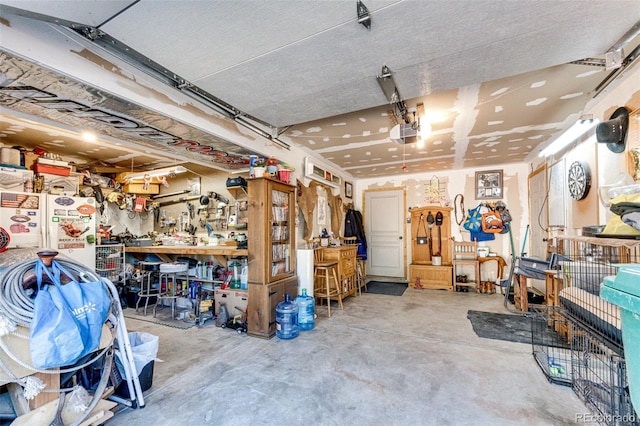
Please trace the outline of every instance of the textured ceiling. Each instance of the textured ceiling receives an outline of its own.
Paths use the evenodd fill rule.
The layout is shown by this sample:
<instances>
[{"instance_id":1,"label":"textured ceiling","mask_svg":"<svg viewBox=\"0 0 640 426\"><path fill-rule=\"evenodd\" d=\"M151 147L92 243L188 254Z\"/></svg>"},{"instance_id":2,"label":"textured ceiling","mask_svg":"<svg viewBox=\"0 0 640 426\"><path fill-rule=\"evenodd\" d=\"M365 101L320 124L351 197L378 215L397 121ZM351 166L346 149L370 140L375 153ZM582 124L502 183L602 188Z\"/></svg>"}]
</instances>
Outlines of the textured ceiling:
<instances>
[{"instance_id":1,"label":"textured ceiling","mask_svg":"<svg viewBox=\"0 0 640 426\"><path fill-rule=\"evenodd\" d=\"M356 21L356 1L158 1L0 1L4 5L23 9L27 12L0 6L5 23L13 13L36 13L96 28L152 61L238 109L280 129L281 140L316 153L358 178L471 167L491 167L505 163L525 161L578 118L594 94L595 87L611 73L602 66L569 64L585 58L604 58L604 54L640 20L640 3L635 0L595 0L587 2L518 0L514 1L403 1L365 0L373 21L370 31ZM425 147L396 144L389 139L389 105L375 79L384 64L392 70L398 90L409 108L423 102L433 132L425 138ZM635 39L625 46L626 54L639 43Z\"/></svg>"}]
</instances>

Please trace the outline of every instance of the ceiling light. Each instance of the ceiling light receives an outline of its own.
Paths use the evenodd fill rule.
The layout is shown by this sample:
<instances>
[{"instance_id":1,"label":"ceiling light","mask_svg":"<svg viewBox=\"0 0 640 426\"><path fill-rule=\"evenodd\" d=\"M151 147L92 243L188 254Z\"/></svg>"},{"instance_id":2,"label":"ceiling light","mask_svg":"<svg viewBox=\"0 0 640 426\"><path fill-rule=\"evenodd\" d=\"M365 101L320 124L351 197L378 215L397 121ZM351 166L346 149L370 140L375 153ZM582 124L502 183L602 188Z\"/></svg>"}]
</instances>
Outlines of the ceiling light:
<instances>
[{"instance_id":1,"label":"ceiling light","mask_svg":"<svg viewBox=\"0 0 640 426\"><path fill-rule=\"evenodd\" d=\"M419 130L419 135L421 140L423 140L430 136L432 129L430 123L429 123L425 121L420 121Z\"/></svg>"},{"instance_id":2,"label":"ceiling light","mask_svg":"<svg viewBox=\"0 0 640 426\"><path fill-rule=\"evenodd\" d=\"M584 116L579 120L566 131L559 136L553 142L540 152L539 157L548 157L558 152L579 138L594 127L599 121L591 116L590 117Z\"/></svg>"},{"instance_id":3,"label":"ceiling light","mask_svg":"<svg viewBox=\"0 0 640 426\"><path fill-rule=\"evenodd\" d=\"M86 132L82 132L81 135L82 139L87 142L94 142L98 139L97 138L95 134L91 132L85 131Z\"/></svg>"},{"instance_id":4,"label":"ceiling light","mask_svg":"<svg viewBox=\"0 0 640 426\"><path fill-rule=\"evenodd\" d=\"M357 15L358 23L362 24L364 26L368 29L370 29L371 25L371 18L367 7L359 0L357 2Z\"/></svg>"},{"instance_id":5,"label":"ceiling light","mask_svg":"<svg viewBox=\"0 0 640 426\"><path fill-rule=\"evenodd\" d=\"M157 177L173 177L177 174L186 172L188 170L182 166L174 166L144 172L140 172L128 174L125 178L127 181L140 180L146 180Z\"/></svg>"}]
</instances>

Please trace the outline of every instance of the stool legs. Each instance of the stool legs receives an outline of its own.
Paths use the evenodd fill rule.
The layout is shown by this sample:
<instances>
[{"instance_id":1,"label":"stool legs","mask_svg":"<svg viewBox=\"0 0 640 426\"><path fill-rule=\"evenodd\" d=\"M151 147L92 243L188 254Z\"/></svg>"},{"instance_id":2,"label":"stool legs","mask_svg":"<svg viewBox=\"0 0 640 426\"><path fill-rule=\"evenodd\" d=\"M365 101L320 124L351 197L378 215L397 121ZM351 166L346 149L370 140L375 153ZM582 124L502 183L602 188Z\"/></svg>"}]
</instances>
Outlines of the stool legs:
<instances>
[{"instance_id":1,"label":"stool legs","mask_svg":"<svg viewBox=\"0 0 640 426\"><path fill-rule=\"evenodd\" d=\"M314 291L314 295L317 297L319 303L323 298L327 300L328 315L330 318L331 314L331 298L337 298L340 309L343 309L341 285L339 282L337 273L337 269L334 265L333 267L317 267L315 276L316 276L317 281L316 285L317 291ZM333 288L331 281L333 278Z\"/></svg>"},{"instance_id":2,"label":"stool legs","mask_svg":"<svg viewBox=\"0 0 640 426\"><path fill-rule=\"evenodd\" d=\"M156 317L156 310L158 303L162 300L168 299L170 301L171 309L171 319L175 319L175 310L176 300L178 296L177 285L177 278L175 273L160 273L160 288L161 292L158 296L158 301L154 307L154 317ZM163 293L162 291L163 282L165 285L165 290Z\"/></svg>"},{"instance_id":3,"label":"stool legs","mask_svg":"<svg viewBox=\"0 0 640 426\"><path fill-rule=\"evenodd\" d=\"M366 260L359 258L357 258L356 263L356 278L357 292L360 296L362 293L362 287L364 287L367 292L366 277Z\"/></svg>"},{"instance_id":4,"label":"stool legs","mask_svg":"<svg viewBox=\"0 0 640 426\"><path fill-rule=\"evenodd\" d=\"M138 311L141 302L143 298L145 299L144 306L144 315L146 316L149 304L149 300L153 297L157 297L159 294L159 290L153 290L153 272L146 272L146 277L144 273L141 282L141 288L138 294L138 299L136 302L136 312ZM153 306L157 305L157 299Z\"/></svg>"}]
</instances>

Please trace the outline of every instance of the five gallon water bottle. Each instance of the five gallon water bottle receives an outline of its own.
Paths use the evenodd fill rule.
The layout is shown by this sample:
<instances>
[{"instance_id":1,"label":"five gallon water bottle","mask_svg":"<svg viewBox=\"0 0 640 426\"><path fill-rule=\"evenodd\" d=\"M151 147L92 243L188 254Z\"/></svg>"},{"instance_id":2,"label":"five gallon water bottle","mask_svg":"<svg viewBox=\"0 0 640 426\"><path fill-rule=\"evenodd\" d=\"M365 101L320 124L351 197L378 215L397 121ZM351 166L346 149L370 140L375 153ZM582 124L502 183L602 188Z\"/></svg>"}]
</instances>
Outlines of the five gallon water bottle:
<instances>
[{"instance_id":1,"label":"five gallon water bottle","mask_svg":"<svg viewBox=\"0 0 640 426\"><path fill-rule=\"evenodd\" d=\"M285 293L285 301L279 303L276 308L276 337L283 339L292 339L298 336L299 332L298 321L298 305L290 300L290 293Z\"/></svg>"},{"instance_id":2,"label":"five gallon water bottle","mask_svg":"<svg viewBox=\"0 0 640 426\"><path fill-rule=\"evenodd\" d=\"M315 314L314 309L315 301L313 297L307 295L307 288L302 288L302 294L295 298L294 302L298 305L298 326L301 331L312 330L315 325Z\"/></svg>"}]
</instances>

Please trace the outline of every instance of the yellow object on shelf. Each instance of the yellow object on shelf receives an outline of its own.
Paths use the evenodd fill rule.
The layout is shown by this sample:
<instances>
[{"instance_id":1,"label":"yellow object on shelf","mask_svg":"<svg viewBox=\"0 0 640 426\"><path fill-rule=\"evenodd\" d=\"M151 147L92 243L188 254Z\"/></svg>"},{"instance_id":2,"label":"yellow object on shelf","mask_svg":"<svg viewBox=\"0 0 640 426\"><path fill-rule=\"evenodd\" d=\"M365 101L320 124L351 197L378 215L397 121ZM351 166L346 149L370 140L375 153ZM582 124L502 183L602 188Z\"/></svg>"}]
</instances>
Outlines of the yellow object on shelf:
<instances>
[{"instance_id":1,"label":"yellow object on shelf","mask_svg":"<svg viewBox=\"0 0 640 426\"><path fill-rule=\"evenodd\" d=\"M150 184L138 183L131 183L123 185L123 192L127 193L140 194L160 194L160 185L151 183Z\"/></svg>"}]
</instances>

